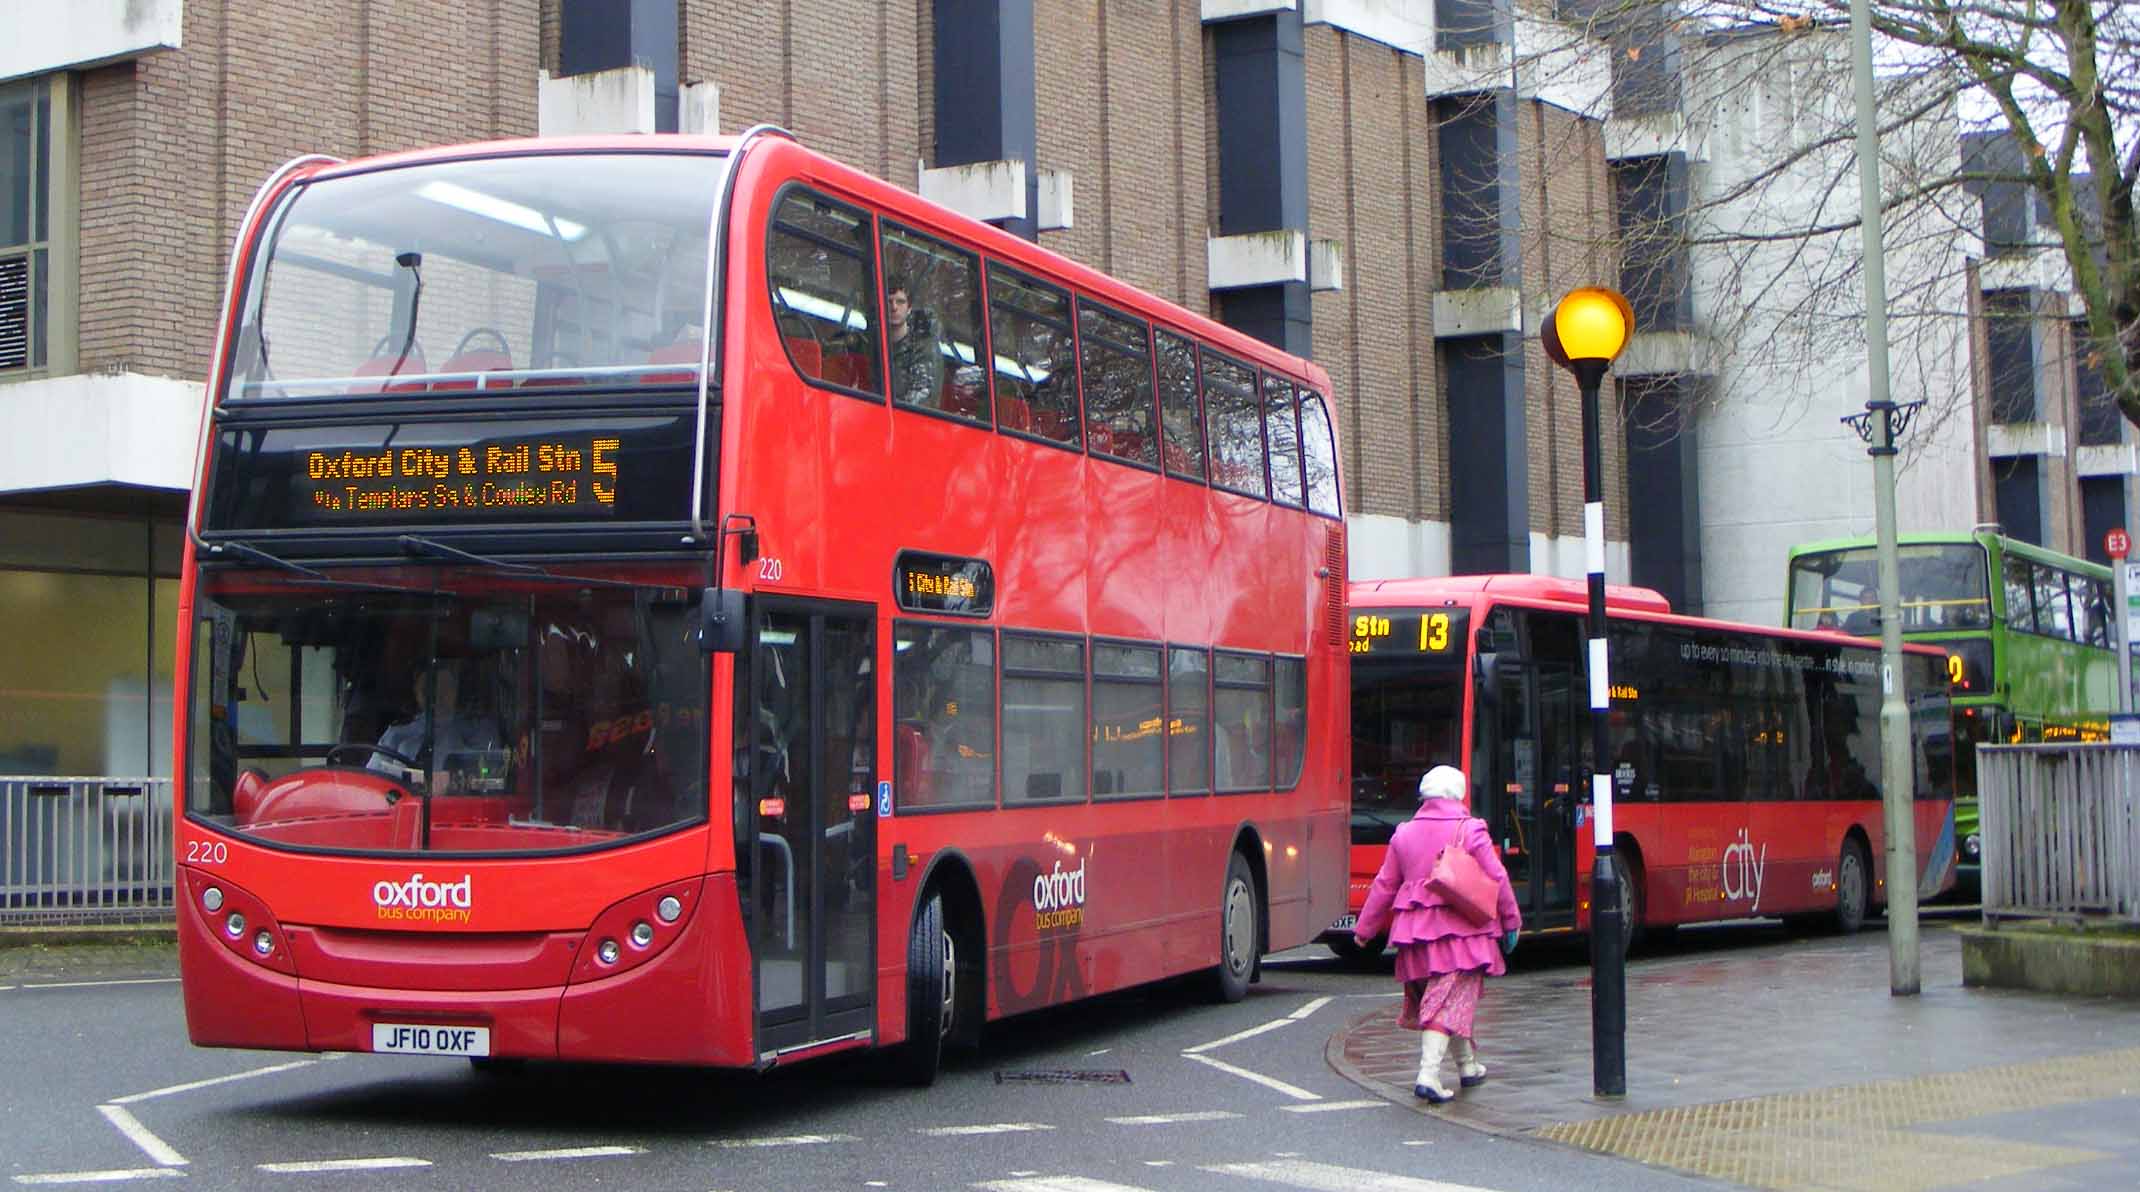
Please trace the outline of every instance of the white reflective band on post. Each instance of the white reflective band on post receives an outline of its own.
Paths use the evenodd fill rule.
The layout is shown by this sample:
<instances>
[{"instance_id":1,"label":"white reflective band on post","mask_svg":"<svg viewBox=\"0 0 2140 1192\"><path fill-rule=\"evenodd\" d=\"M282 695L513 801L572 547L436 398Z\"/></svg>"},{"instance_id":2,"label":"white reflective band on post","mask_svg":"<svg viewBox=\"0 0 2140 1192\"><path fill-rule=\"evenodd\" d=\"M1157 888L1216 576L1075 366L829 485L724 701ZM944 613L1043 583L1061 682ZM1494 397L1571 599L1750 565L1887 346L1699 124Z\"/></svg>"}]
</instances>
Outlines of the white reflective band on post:
<instances>
[{"instance_id":1,"label":"white reflective band on post","mask_svg":"<svg viewBox=\"0 0 2140 1192\"><path fill-rule=\"evenodd\" d=\"M1598 848L1609 848L1613 839L1612 816L1612 777L1604 774L1595 774L1593 778L1593 797L1592 816L1594 827L1594 845Z\"/></svg>"},{"instance_id":2,"label":"white reflective band on post","mask_svg":"<svg viewBox=\"0 0 2140 1192\"><path fill-rule=\"evenodd\" d=\"M1605 573L1604 509L1601 502L1590 502L1585 505L1584 518L1585 526L1586 562L1588 573L1601 575Z\"/></svg>"},{"instance_id":3,"label":"white reflective band on post","mask_svg":"<svg viewBox=\"0 0 2140 1192\"><path fill-rule=\"evenodd\" d=\"M1590 706L1593 710L1609 710L1609 676L1607 672L1607 644L1604 638L1591 638L1589 644Z\"/></svg>"}]
</instances>

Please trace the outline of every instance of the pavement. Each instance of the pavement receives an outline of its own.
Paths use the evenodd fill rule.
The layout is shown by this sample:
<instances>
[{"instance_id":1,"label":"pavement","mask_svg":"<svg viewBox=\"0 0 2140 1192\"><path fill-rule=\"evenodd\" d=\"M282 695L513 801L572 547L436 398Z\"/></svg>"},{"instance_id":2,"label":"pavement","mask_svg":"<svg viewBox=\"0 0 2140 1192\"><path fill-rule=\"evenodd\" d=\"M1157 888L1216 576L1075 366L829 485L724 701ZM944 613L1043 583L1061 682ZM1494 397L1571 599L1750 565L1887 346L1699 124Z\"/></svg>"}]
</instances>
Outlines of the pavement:
<instances>
[{"instance_id":1,"label":"pavement","mask_svg":"<svg viewBox=\"0 0 2140 1192\"><path fill-rule=\"evenodd\" d=\"M1489 1080L1437 1108L1412 1097L1419 1036L1395 1026L1395 1000L1352 1018L1330 1041L1326 1056L1337 1071L1374 1093L1419 1112L1492 1133L1547 1140L1754 1188L1904 1190L1958 1187L2140 1189L2140 1002L1962 987L1960 938L1946 922L1926 921L1921 932L1921 994L1893 997L1885 932L1798 938L1628 963L1625 1098L1601 1099L1592 1094L1590 979L1564 966L1489 980L1474 1036Z\"/></svg>"}]
</instances>

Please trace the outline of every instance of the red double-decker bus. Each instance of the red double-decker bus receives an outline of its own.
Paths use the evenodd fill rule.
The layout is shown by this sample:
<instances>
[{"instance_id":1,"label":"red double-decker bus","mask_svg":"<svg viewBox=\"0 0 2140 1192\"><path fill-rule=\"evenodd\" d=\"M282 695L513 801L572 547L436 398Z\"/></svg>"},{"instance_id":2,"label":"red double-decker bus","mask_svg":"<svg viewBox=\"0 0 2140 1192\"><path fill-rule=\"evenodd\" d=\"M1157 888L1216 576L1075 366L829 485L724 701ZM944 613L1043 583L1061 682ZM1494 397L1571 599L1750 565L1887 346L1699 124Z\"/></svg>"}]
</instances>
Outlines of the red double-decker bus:
<instances>
[{"instance_id":1,"label":"red double-decker bus","mask_svg":"<svg viewBox=\"0 0 2140 1192\"><path fill-rule=\"evenodd\" d=\"M1796 631L1673 615L1665 598L1648 588L1607 587L1613 831L1627 937L1698 921L1773 916L1825 918L1852 932L1886 900L1879 720L1881 686L1879 645L1833 633ZM1588 931L1588 876L1595 856L1589 792L1593 770L1585 589L1581 582L1529 574L1357 582L1350 589L1353 712L1351 908L1323 937L1343 957L1365 960L1349 931L1395 828L1416 811L1418 778L1434 764L1459 764L1469 775L1471 806L1499 844L1530 932ZM1928 897L1953 883L1953 739L1944 658L1937 650L1908 646L1903 663L1911 731L1920 894Z\"/></svg>"},{"instance_id":2,"label":"red double-decker bus","mask_svg":"<svg viewBox=\"0 0 2140 1192\"><path fill-rule=\"evenodd\" d=\"M213 374L184 581L178 710L180 956L189 1032L199 1045L761 1067L853 1047L887 1047L921 1081L987 1020L1200 969L1238 999L1265 952L1306 942L1343 909L1347 673L1338 459L1321 370L813 152L773 129L733 139L654 136L489 143L352 162L302 158L265 184L240 228Z\"/></svg>"}]
</instances>

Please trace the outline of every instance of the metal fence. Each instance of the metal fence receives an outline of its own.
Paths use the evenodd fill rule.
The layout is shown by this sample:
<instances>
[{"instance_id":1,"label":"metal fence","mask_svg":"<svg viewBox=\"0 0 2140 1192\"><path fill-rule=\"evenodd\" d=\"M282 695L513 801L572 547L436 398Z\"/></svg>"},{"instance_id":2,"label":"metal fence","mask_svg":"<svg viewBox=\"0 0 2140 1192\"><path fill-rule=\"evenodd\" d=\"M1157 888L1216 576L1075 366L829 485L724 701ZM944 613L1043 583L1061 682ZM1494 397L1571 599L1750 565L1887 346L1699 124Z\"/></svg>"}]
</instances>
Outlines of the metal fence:
<instances>
[{"instance_id":1,"label":"metal fence","mask_svg":"<svg viewBox=\"0 0 2140 1192\"><path fill-rule=\"evenodd\" d=\"M2035 916L2113 916L2140 922L2140 793L2140 745L2077 745L1979 746L1977 774L1982 840L1982 905L1985 918Z\"/></svg>"},{"instance_id":2,"label":"metal fence","mask_svg":"<svg viewBox=\"0 0 2140 1192\"><path fill-rule=\"evenodd\" d=\"M172 784L169 779L98 777L0 777L0 925L122 923L167 919L174 913L174 876Z\"/></svg>"}]
</instances>

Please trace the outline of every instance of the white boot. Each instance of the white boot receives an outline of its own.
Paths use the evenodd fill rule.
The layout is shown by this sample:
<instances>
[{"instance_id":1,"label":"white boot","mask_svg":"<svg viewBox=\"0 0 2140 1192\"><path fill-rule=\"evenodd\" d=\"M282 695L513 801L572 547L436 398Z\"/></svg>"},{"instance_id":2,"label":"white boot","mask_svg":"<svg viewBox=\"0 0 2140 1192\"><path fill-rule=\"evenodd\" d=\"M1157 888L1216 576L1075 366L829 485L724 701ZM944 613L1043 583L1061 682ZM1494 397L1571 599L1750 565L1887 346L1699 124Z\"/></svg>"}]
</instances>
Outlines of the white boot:
<instances>
[{"instance_id":1,"label":"white boot","mask_svg":"<svg viewBox=\"0 0 2140 1192\"><path fill-rule=\"evenodd\" d=\"M1450 1036L1437 1031L1429 1030L1422 1032L1420 1067L1414 1089L1415 1096L1436 1104L1447 1102L1455 1096L1440 1080L1439 1070L1450 1042Z\"/></svg>"},{"instance_id":2,"label":"white boot","mask_svg":"<svg viewBox=\"0 0 2140 1192\"><path fill-rule=\"evenodd\" d=\"M1461 1088L1472 1088L1484 1083L1488 1070L1477 1059L1473 1040L1467 1037L1451 1036L1450 1055L1457 1063Z\"/></svg>"}]
</instances>

